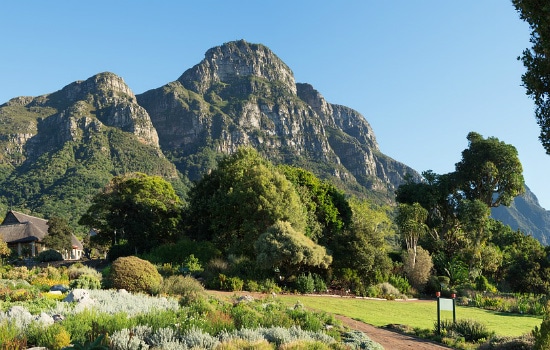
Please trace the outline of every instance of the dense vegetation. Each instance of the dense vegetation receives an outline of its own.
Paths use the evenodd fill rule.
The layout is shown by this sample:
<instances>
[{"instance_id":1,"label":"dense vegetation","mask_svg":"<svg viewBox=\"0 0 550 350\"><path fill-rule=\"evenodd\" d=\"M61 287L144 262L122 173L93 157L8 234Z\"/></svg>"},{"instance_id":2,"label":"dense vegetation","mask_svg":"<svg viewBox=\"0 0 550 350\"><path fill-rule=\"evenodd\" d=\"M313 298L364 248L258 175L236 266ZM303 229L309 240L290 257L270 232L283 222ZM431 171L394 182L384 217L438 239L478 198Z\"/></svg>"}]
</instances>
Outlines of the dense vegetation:
<instances>
[{"instance_id":1,"label":"dense vegetation","mask_svg":"<svg viewBox=\"0 0 550 350\"><path fill-rule=\"evenodd\" d=\"M233 154L222 157L217 167L196 182L184 199L176 194L171 184L160 177L136 173L115 176L93 199L90 208L80 221L96 229L90 243L96 255L108 250L111 265L105 278L86 271L71 272L70 284L74 288L96 289L102 286L152 294L177 294L188 304L201 300L202 286L192 277L200 277L208 288L235 291L244 290L264 292L287 291L305 293L335 292L392 299L441 291L445 294L458 293L461 304L513 312L527 312L540 315L545 313L545 299L524 299L521 293L547 294L550 290L550 265L547 259L547 250L538 241L489 218L489 207L506 202L522 191L521 168L514 148L495 139L472 133L468 136L470 143L455 173L441 175L425 172L425 182L407 181L396 194L399 205L395 208L377 206L367 200L351 197L304 169L288 166L275 166L252 148L242 148ZM4 289L7 300L30 300L62 279L62 273L49 277L50 271L31 279L38 289L28 291L15 285ZM70 328L71 320L66 326L51 328L55 339L84 341L87 337ZM55 237L62 247L68 222L54 217ZM3 278L24 279L26 272L8 268ZM131 322L117 327L119 332L136 332L138 323ZM189 334L182 330L171 330L172 338L181 342ZM498 295L498 291L520 293L510 297L515 304ZM49 341L30 333L25 336L36 343ZM546 336L544 323L536 334L539 340ZM154 326L141 341L145 344L155 333ZM228 327L236 327L237 316L231 315ZM217 344L220 340L217 327L216 338L204 338ZM499 189L493 196L486 195L492 188Z\"/></svg>"},{"instance_id":2,"label":"dense vegetation","mask_svg":"<svg viewBox=\"0 0 550 350\"><path fill-rule=\"evenodd\" d=\"M194 260L194 273L204 278L207 286L226 289L260 289L257 285L269 280L288 290L302 290L307 275L325 289L349 291L358 295L379 296L388 295L378 286L387 282L397 287L398 293L412 295L441 291L448 293L459 291L468 297L478 292L547 293L550 289L550 264L546 261L547 249L537 241L490 218L490 207L507 204L524 189L522 172L515 148L491 137L486 139L476 133L469 133L469 146L464 152L455 172L442 175L425 172L423 182L408 181L397 190L398 205L395 209L375 205L367 200L347 196L333 185L300 168L274 165L252 148L242 148L233 154L222 157L216 168L197 181L187 195L185 204L179 200L168 182L142 174L115 177L93 201L92 205L81 221L96 229L98 234L92 239L98 249L110 249L109 259L137 253L159 264L173 264L185 269Z\"/></svg>"}]
</instances>

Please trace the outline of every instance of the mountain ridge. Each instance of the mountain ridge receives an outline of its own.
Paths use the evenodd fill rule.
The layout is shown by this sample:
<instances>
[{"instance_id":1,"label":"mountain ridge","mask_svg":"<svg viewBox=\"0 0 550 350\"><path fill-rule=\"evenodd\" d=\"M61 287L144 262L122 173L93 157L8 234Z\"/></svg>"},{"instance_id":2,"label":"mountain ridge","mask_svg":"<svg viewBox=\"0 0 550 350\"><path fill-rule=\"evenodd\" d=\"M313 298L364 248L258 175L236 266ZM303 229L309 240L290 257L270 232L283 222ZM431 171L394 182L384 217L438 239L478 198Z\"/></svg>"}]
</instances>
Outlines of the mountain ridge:
<instances>
[{"instance_id":1,"label":"mountain ridge","mask_svg":"<svg viewBox=\"0 0 550 350\"><path fill-rule=\"evenodd\" d=\"M289 164L305 168L345 189L348 193L370 198L379 203L393 203L395 191L407 174L420 181L418 172L381 152L371 125L359 112L345 106L329 103L310 83L296 83L292 70L267 47L241 40L210 48L199 63L183 72L176 80L136 95L120 76L110 72L99 73L85 80L73 82L52 93L34 97L15 97L0 106L0 185L0 207L17 206L44 216L51 216L61 211L71 212L73 224L93 195L114 176L133 171L168 177L183 196L190 183L214 167L221 154L228 154L243 146L252 146L274 163Z\"/></svg>"}]
</instances>

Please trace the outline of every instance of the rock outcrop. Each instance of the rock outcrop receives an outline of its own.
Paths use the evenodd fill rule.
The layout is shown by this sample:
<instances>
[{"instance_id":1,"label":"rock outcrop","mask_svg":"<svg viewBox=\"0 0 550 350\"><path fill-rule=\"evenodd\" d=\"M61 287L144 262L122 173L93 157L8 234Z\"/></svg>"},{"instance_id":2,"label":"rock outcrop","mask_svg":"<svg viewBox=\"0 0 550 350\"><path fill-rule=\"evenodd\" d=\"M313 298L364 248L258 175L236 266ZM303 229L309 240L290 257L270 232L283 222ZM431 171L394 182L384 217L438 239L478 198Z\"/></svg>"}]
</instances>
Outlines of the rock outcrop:
<instances>
[{"instance_id":1,"label":"rock outcrop","mask_svg":"<svg viewBox=\"0 0 550 350\"><path fill-rule=\"evenodd\" d=\"M224 153L233 153L239 146L250 145L259 150L268 158L277 163L289 163L312 170L321 176L382 193L390 202L393 197L393 192L402 181L405 174L418 175L414 170L384 155L380 151L371 127L362 115L350 108L328 103L321 94L308 84L296 84L292 70L264 45L251 44L241 40L210 49L201 62L185 72L175 81L137 96L138 101L148 112L159 135L161 150L178 158L176 165L180 171L192 175L188 168L190 157L196 158L197 152L208 149Z\"/></svg>"}]
</instances>

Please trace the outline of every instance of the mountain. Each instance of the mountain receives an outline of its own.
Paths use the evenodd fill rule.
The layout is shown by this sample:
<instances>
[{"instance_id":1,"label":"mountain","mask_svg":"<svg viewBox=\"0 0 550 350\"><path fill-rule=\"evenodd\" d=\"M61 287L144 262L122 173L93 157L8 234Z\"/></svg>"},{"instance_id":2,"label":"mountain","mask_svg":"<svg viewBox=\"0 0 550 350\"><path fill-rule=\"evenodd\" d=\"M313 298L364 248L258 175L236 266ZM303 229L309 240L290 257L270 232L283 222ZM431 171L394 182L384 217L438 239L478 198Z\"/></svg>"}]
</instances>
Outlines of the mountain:
<instances>
[{"instance_id":1,"label":"mountain","mask_svg":"<svg viewBox=\"0 0 550 350\"><path fill-rule=\"evenodd\" d=\"M0 211L15 208L42 217L65 216L74 225L89 205L92 197L114 176L135 171L162 176L170 181L181 196L185 196L189 184L213 168L221 155L230 153L242 146L252 146L273 162L300 166L333 183L348 193L370 198L380 203L393 203L395 191L407 174L419 179L419 174L413 169L385 155L380 151L372 128L360 113L348 107L330 103L310 84L296 83L292 70L267 47L242 40L223 44L207 51L203 60L183 73L178 79L135 96L122 78L112 73L101 73L82 81L74 82L53 93L35 97L16 97L0 106ZM513 216L527 218L543 209L537 204L532 206L517 205ZM541 241L549 234L548 221L532 219L533 225L541 230Z\"/></svg>"},{"instance_id":2,"label":"mountain","mask_svg":"<svg viewBox=\"0 0 550 350\"><path fill-rule=\"evenodd\" d=\"M492 209L492 217L511 227L514 230L520 230L526 234L531 235L545 245L550 245L550 212L541 207L535 194L526 186L525 193L515 198L509 207L500 206Z\"/></svg>"},{"instance_id":3,"label":"mountain","mask_svg":"<svg viewBox=\"0 0 550 350\"><path fill-rule=\"evenodd\" d=\"M303 167L312 171L324 178L328 178L353 192L366 192L382 201L392 200L396 188L403 180L405 174L418 175L413 169L384 155L380 151L372 129L365 118L351 108L328 103L310 84L296 84L292 70L266 47L241 40L210 49L200 63L187 70L175 81L137 96L138 103L146 109L159 135L161 149L174 163L178 169L192 180L198 179L206 167L213 165L211 154L230 153L244 145L251 145L275 163L286 163Z\"/></svg>"},{"instance_id":4,"label":"mountain","mask_svg":"<svg viewBox=\"0 0 550 350\"><path fill-rule=\"evenodd\" d=\"M91 203L91 199L113 176L138 171L162 176L168 179L183 193L186 188L184 179L171 162L167 160L160 149L158 135L145 109L137 104L136 97L121 78L111 73L101 73L86 80L75 82L54 93L36 97L17 97L0 106L0 185L0 197L3 208L12 207L49 217L59 215L67 217L75 226L79 217Z\"/></svg>"}]
</instances>

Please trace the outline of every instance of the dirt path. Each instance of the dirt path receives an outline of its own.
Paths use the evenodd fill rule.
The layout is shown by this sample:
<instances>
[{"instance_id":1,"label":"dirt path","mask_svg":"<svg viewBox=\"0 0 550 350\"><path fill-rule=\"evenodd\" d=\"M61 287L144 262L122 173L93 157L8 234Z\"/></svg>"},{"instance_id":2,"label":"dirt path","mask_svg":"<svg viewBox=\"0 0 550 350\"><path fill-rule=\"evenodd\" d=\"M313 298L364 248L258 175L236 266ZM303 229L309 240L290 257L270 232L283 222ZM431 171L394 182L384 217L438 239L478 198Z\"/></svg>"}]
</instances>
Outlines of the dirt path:
<instances>
[{"instance_id":1,"label":"dirt path","mask_svg":"<svg viewBox=\"0 0 550 350\"><path fill-rule=\"evenodd\" d=\"M341 315L335 315L335 317L343 322L347 327L363 332L374 341L382 345L385 350L446 350L453 349L433 342L418 338L413 337L396 332L379 328Z\"/></svg>"}]
</instances>

